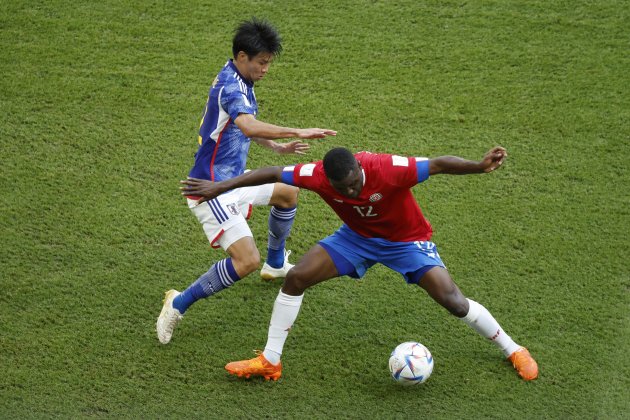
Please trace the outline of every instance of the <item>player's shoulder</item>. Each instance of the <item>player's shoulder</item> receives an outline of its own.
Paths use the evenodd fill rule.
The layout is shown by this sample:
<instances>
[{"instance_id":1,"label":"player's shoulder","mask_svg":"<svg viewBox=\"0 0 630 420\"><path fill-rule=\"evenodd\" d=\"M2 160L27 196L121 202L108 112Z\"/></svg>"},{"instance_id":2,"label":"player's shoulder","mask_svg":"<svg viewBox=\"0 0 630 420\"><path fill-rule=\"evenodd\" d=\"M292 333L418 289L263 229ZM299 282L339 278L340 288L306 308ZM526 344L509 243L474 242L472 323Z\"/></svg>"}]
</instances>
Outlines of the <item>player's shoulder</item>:
<instances>
[{"instance_id":1,"label":"player's shoulder","mask_svg":"<svg viewBox=\"0 0 630 420\"><path fill-rule=\"evenodd\" d=\"M400 167L404 167L409 166L409 157L394 154L384 153L376 153L365 151L363 151L355 154L355 158L365 166L367 164L389 167L395 166Z\"/></svg>"},{"instance_id":2,"label":"player's shoulder","mask_svg":"<svg viewBox=\"0 0 630 420\"><path fill-rule=\"evenodd\" d=\"M361 151L354 154L355 158L358 161L364 165L367 163L378 162L381 158L384 155L380 153L376 153L368 151Z\"/></svg>"},{"instance_id":3,"label":"player's shoulder","mask_svg":"<svg viewBox=\"0 0 630 420\"><path fill-rule=\"evenodd\" d=\"M322 161L312 162L295 165L294 174L295 180L299 182L303 186L309 189L319 191L324 185L328 184L323 167Z\"/></svg>"},{"instance_id":4,"label":"player's shoulder","mask_svg":"<svg viewBox=\"0 0 630 420\"><path fill-rule=\"evenodd\" d=\"M243 93L247 93L249 84L241 77L237 71L232 68L228 62L223 68L216 77L215 81L217 87L223 88L226 92L239 91Z\"/></svg>"},{"instance_id":5,"label":"player's shoulder","mask_svg":"<svg viewBox=\"0 0 630 420\"><path fill-rule=\"evenodd\" d=\"M314 177L320 175L323 171L323 161L318 161L306 163L303 163L291 166L291 168L297 168L297 175L301 177Z\"/></svg>"},{"instance_id":6,"label":"player's shoulder","mask_svg":"<svg viewBox=\"0 0 630 420\"><path fill-rule=\"evenodd\" d=\"M227 80L235 78L234 77L234 70L230 67L228 63L226 63L217 74L214 80L213 85L216 83L224 84Z\"/></svg>"}]
</instances>

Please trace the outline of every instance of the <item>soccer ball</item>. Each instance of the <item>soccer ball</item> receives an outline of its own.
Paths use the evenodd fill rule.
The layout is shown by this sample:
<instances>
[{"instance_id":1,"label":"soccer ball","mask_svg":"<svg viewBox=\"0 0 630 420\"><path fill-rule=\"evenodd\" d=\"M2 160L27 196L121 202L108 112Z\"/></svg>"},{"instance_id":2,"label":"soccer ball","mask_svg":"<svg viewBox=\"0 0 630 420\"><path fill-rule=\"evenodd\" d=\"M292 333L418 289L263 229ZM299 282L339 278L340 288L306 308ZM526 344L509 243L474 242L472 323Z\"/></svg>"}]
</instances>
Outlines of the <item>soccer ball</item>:
<instances>
[{"instance_id":1,"label":"soccer ball","mask_svg":"<svg viewBox=\"0 0 630 420\"><path fill-rule=\"evenodd\" d=\"M389 367L392 377L399 383L403 385L410 385L424 383L430 376L433 370L434 363L433 358L429 350L423 345L417 342L406 342L399 345L392 351L389 361Z\"/></svg>"}]
</instances>

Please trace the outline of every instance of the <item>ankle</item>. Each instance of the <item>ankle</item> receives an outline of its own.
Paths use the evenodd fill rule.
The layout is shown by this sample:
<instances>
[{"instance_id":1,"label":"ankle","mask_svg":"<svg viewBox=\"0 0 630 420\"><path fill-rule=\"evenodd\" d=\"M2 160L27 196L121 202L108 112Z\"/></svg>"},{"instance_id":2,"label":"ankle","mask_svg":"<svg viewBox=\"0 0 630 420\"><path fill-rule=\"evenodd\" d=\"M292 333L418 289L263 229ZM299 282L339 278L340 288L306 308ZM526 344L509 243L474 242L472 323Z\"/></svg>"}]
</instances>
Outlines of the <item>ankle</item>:
<instances>
[{"instance_id":1,"label":"ankle","mask_svg":"<svg viewBox=\"0 0 630 420\"><path fill-rule=\"evenodd\" d=\"M280 362L281 354L272 350L268 349L265 349L262 353L266 360L273 365L278 365Z\"/></svg>"}]
</instances>

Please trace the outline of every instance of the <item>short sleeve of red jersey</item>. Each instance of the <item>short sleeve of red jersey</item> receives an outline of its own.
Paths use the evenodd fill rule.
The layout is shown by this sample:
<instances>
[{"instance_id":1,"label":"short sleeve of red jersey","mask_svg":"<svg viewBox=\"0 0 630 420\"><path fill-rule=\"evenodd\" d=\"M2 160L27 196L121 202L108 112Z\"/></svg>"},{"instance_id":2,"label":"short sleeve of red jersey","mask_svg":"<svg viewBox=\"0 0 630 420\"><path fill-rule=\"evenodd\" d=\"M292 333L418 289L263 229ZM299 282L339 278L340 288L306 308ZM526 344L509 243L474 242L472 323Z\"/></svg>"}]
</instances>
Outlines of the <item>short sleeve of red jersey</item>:
<instances>
[{"instance_id":1,"label":"short sleeve of red jersey","mask_svg":"<svg viewBox=\"0 0 630 420\"><path fill-rule=\"evenodd\" d=\"M390 184L402 187L410 188L419 182L415 157L406 157L395 155L388 155L384 154L379 156L381 169L381 174Z\"/></svg>"},{"instance_id":2,"label":"short sleeve of red jersey","mask_svg":"<svg viewBox=\"0 0 630 420\"><path fill-rule=\"evenodd\" d=\"M317 163L307 163L284 167L281 177L281 181L286 184L308 189L310 189L319 183L318 178L314 176Z\"/></svg>"},{"instance_id":3,"label":"short sleeve of red jersey","mask_svg":"<svg viewBox=\"0 0 630 420\"><path fill-rule=\"evenodd\" d=\"M417 182L420 183L428 179L429 177L429 159L425 157L415 157L415 162L417 170Z\"/></svg>"}]
</instances>

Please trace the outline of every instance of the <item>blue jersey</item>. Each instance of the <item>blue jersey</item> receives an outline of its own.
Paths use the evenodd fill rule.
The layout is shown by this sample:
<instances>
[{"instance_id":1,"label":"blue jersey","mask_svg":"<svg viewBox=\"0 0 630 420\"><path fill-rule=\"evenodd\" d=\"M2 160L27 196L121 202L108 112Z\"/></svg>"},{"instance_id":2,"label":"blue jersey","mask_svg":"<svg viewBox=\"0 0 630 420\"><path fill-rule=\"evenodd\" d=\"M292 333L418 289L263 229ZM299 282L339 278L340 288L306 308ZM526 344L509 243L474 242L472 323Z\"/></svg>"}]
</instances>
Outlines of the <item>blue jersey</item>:
<instances>
[{"instance_id":1,"label":"blue jersey","mask_svg":"<svg viewBox=\"0 0 630 420\"><path fill-rule=\"evenodd\" d=\"M254 92L254 84L241 76L231 58L216 77L210 89L198 137L199 147L195 157L194 165L189 173L189 177L218 181L229 179L242 174L245 170L247 157L250 145L250 139L241 132L233 121L242 113L256 115L258 110L257 104Z\"/></svg>"}]
</instances>

